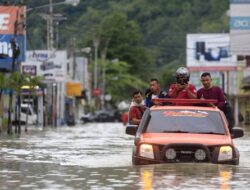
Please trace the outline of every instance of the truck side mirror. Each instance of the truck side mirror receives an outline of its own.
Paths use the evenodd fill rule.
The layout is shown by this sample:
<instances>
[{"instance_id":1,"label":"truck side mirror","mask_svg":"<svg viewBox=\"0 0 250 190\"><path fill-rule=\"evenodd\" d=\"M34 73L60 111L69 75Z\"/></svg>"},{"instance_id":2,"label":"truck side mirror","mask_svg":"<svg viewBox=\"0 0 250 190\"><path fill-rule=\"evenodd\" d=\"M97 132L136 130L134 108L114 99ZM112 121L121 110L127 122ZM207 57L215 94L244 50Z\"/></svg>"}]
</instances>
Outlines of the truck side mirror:
<instances>
[{"instance_id":1,"label":"truck side mirror","mask_svg":"<svg viewBox=\"0 0 250 190\"><path fill-rule=\"evenodd\" d=\"M126 134L135 136L138 128L138 125L127 125L126 128Z\"/></svg>"},{"instance_id":2,"label":"truck side mirror","mask_svg":"<svg viewBox=\"0 0 250 190\"><path fill-rule=\"evenodd\" d=\"M235 138L239 138L244 136L244 132L243 129L236 127L231 129L232 138L234 139Z\"/></svg>"}]
</instances>

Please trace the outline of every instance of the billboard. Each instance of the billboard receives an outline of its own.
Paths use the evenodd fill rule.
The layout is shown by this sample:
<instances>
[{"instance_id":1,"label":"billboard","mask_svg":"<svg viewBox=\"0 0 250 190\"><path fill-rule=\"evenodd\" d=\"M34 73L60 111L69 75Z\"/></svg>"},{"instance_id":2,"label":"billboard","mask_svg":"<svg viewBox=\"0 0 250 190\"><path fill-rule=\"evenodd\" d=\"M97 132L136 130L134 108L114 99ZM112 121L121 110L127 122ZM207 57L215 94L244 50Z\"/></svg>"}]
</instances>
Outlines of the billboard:
<instances>
[{"instance_id":1,"label":"billboard","mask_svg":"<svg viewBox=\"0 0 250 190\"><path fill-rule=\"evenodd\" d=\"M13 44L15 44L11 42L15 42L16 47L15 48L16 50L20 50L21 54L19 56L16 60L14 60L16 62L18 58L21 61L25 61L26 42L25 23L25 17L26 19L25 12L25 7L21 6L0 6L0 70L6 70L11 71L11 66L13 61Z\"/></svg>"},{"instance_id":2,"label":"billboard","mask_svg":"<svg viewBox=\"0 0 250 190\"><path fill-rule=\"evenodd\" d=\"M36 76L37 75L36 68L37 68L36 65L23 65L22 68L22 73L33 76Z\"/></svg>"},{"instance_id":3,"label":"billboard","mask_svg":"<svg viewBox=\"0 0 250 190\"><path fill-rule=\"evenodd\" d=\"M26 54L26 62L22 63L22 71L23 73L28 72L36 73L38 76L42 76L44 78L44 82L50 83L55 82L65 82L66 73L67 55L66 51L60 51L40 50L36 50L34 51L27 51Z\"/></svg>"},{"instance_id":4,"label":"billboard","mask_svg":"<svg viewBox=\"0 0 250 190\"><path fill-rule=\"evenodd\" d=\"M66 85L66 95L69 96L81 96L82 90L82 83L78 82L67 82Z\"/></svg>"},{"instance_id":5,"label":"billboard","mask_svg":"<svg viewBox=\"0 0 250 190\"><path fill-rule=\"evenodd\" d=\"M231 54L229 46L230 46L229 38L229 34L188 34L187 37L187 67L188 67L193 70L202 70L206 67L206 70L235 70L236 68L236 57Z\"/></svg>"},{"instance_id":6,"label":"billboard","mask_svg":"<svg viewBox=\"0 0 250 190\"><path fill-rule=\"evenodd\" d=\"M84 89L88 89L88 62L87 58L81 57L77 57L75 58L76 64L76 79L77 79L82 82L83 86Z\"/></svg>"},{"instance_id":7,"label":"billboard","mask_svg":"<svg viewBox=\"0 0 250 190\"><path fill-rule=\"evenodd\" d=\"M250 7L250 0L231 0L230 3L230 44L231 52L236 55L249 55L250 47L250 11L249 13Z\"/></svg>"},{"instance_id":8,"label":"billboard","mask_svg":"<svg viewBox=\"0 0 250 190\"><path fill-rule=\"evenodd\" d=\"M250 3L250 0L230 0L230 3L233 4L245 4Z\"/></svg>"}]
</instances>

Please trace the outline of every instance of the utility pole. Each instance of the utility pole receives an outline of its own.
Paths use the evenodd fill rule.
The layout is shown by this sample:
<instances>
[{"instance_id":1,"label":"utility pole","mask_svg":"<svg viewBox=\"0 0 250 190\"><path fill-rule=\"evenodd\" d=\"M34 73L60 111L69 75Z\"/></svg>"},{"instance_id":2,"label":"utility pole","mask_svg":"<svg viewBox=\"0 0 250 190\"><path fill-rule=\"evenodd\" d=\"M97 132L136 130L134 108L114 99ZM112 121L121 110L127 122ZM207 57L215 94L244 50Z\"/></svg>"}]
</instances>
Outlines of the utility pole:
<instances>
[{"instance_id":1,"label":"utility pole","mask_svg":"<svg viewBox=\"0 0 250 190\"><path fill-rule=\"evenodd\" d=\"M94 89L93 87L92 91L95 97L94 98L94 105L96 109L98 106L98 97L97 97L98 95L93 92L99 89L96 88L98 87L97 82L97 74L98 76L97 69L98 71L97 65L98 53L99 39L97 38L95 38L93 42L95 52L94 50Z\"/></svg>"},{"instance_id":2,"label":"utility pole","mask_svg":"<svg viewBox=\"0 0 250 190\"><path fill-rule=\"evenodd\" d=\"M17 24L20 25L20 29L19 38L20 38L19 45L19 49L22 51L23 47L24 34L25 26L26 25L25 22L24 17L25 19L24 14L26 13L22 13L20 16L20 23ZM17 122L18 132L20 135L21 131L21 119L20 121L21 115L21 102L22 100L21 95L21 91L19 95L18 93L18 99L16 100L18 100L17 104L18 102L17 109L18 107L17 112L18 112L17 114L18 118L17 116L18 124ZM24 52L20 52L20 55L17 61L18 61L18 66L17 70L20 74L21 73L21 69L22 55Z\"/></svg>"},{"instance_id":3,"label":"utility pole","mask_svg":"<svg viewBox=\"0 0 250 190\"><path fill-rule=\"evenodd\" d=\"M73 46L72 50L73 62L73 78L72 76L73 80L77 79L75 78L76 72L76 59L75 55L76 47L76 39L77 38L73 37Z\"/></svg>"},{"instance_id":4,"label":"utility pole","mask_svg":"<svg viewBox=\"0 0 250 190\"><path fill-rule=\"evenodd\" d=\"M16 60L20 52L20 50L17 46L16 40L19 22L19 11L17 11L16 18L16 19L14 23L14 36L11 40L11 43L12 55L13 53L12 58L11 73L14 73L15 70ZM12 113L13 95L13 89L10 90L9 98L9 102L8 117L8 127L7 132L8 134L12 134Z\"/></svg>"},{"instance_id":5,"label":"utility pole","mask_svg":"<svg viewBox=\"0 0 250 190\"><path fill-rule=\"evenodd\" d=\"M102 91L101 95L102 93L101 98L102 96L101 101L101 108L104 109L105 109L105 94L106 78L106 50L107 50L105 47L103 51L101 51L102 68Z\"/></svg>"},{"instance_id":6,"label":"utility pole","mask_svg":"<svg viewBox=\"0 0 250 190\"><path fill-rule=\"evenodd\" d=\"M95 49L94 60L94 87L96 90L97 86L97 65L98 53L99 39L97 38L95 38L93 43L95 44L93 44Z\"/></svg>"},{"instance_id":7,"label":"utility pole","mask_svg":"<svg viewBox=\"0 0 250 190\"><path fill-rule=\"evenodd\" d=\"M49 0L49 12L48 27L48 34L47 39L48 49L51 50L54 48L54 38L53 23L53 0Z\"/></svg>"}]
</instances>

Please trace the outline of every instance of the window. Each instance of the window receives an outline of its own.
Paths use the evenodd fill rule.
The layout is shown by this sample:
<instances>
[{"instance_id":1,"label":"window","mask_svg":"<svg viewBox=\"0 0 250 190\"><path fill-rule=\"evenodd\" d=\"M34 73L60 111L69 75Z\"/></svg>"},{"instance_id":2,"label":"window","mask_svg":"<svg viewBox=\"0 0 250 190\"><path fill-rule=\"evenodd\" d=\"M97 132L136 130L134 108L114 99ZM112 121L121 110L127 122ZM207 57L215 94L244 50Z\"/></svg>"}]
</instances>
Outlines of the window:
<instances>
[{"instance_id":1,"label":"window","mask_svg":"<svg viewBox=\"0 0 250 190\"><path fill-rule=\"evenodd\" d=\"M146 132L151 133L176 132L199 133L208 133L225 134L225 130L220 112L214 111L192 110L180 110L174 109L172 110L159 110L151 111L151 118L148 124Z\"/></svg>"}]
</instances>

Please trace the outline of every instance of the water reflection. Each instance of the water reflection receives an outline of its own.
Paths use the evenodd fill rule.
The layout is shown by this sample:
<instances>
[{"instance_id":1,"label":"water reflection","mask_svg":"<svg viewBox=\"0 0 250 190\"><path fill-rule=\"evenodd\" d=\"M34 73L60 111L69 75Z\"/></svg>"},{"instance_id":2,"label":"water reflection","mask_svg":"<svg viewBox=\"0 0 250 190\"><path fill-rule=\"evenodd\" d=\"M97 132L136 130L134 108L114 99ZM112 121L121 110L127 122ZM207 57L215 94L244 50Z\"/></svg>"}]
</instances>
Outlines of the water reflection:
<instances>
[{"instance_id":1,"label":"water reflection","mask_svg":"<svg viewBox=\"0 0 250 190\"><path fill-rule=\"evenodd\" d=\"M234 175L236 167L232 166L226 166L210 164L165 164L163 165L159 165L141 166L139 170L140 170L140 179L141 189L145 190L156 189L187 189L191 188L196 189L203 189L201 188L210 189L217 189L226 190L233 189L234 181L232 177Z\"/></svg>"},{"instance_id":2,"label":"water reflection","mask_svg":"<svg viewBox=\"0 0 250 190\"><path fill-rule=\"evenodd\" d=\"M221 170L219 170L219 173L220 185L221 183L220 188L222 190L230 190L232 188L230 184L230 182L232 178L232 171L228 170L219 169Z\"/></svg>"},{"instance_id":3,"label":"water reflection","mask_svg":"<svg viewBox=\"0 0 250 190\"><path fill-rule=\"evenodd\" d=\"M141 182L143 185L143 190L148 190L152 189L153 173L153 168L141 168L140 173L140 178Z\"/></svg>"}]
</instances>

